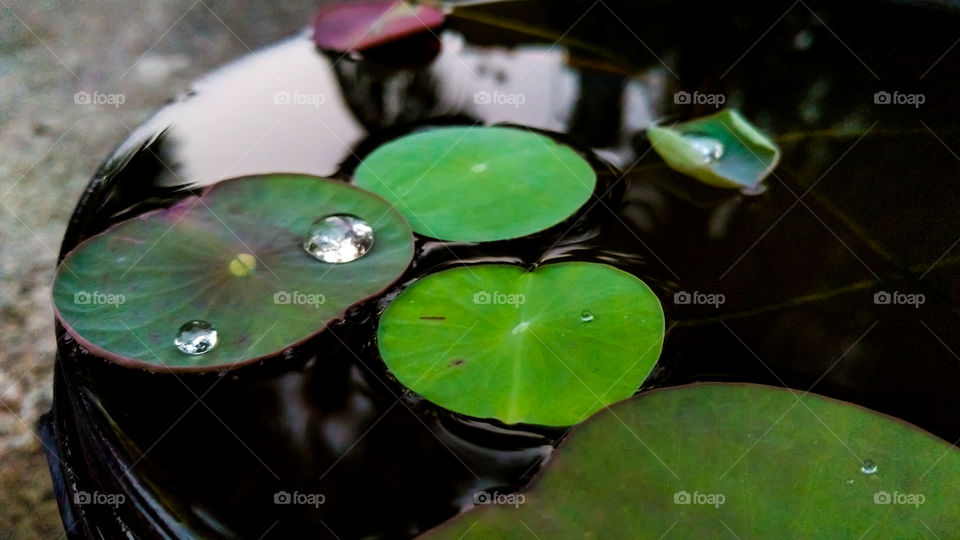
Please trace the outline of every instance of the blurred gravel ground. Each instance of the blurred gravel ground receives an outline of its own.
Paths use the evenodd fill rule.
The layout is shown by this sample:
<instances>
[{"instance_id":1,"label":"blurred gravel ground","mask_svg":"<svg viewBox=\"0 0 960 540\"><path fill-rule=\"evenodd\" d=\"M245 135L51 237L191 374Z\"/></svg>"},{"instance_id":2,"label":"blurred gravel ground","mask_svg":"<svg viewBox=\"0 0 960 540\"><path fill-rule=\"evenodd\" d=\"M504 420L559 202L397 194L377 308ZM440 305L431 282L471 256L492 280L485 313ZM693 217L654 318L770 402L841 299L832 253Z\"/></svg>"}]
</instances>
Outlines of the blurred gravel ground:
<instances>
[{"instance_id":1,"label":"blurred gravel ground","mask_svg":"<svg viewBox=\"0 0 960 540\"><path fill-rule=\"evenodd\" d=\"M63 534L41 443L34 433L35 420L50 407L54 344L50 291L59 243L72 210L90 176L112 148L166 100L189 87L189 81L225 61L291 34L305 26L319 1L296 0L280 2L193 0L107 0L78 2L67 0L0 0L0 346L0 539L62 538ZM123 95L123 105L75 104L74 94L80 92Z\"/></svg>"}]
</instances>

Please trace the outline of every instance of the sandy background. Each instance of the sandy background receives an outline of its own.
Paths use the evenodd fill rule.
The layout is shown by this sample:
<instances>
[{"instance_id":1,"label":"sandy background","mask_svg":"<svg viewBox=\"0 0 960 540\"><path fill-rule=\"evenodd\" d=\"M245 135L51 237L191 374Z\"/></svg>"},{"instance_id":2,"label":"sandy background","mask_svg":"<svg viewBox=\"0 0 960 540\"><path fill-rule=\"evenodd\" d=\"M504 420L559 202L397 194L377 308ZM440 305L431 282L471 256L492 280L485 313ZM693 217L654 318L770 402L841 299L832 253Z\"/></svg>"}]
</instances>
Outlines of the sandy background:
<instances>
[{"instance_id":1,"label":"sandy background","mask_svg":"<svg viewBox=\"0 0 960 540\"><path fill-rule=\"evenodd\" d=\"M77 1L61 0L0 0L0 345L0 540L64 537L40 440L34 434L35 421L50 407L54 344L50 290L59 244L71 212L89 178L111 149L167 99L188 88L191 80L223 62L291 34L306 24L319 2L299 0L276 2L195 0ZM123 95L123 105L75 104L75 92Z\"/></svg>"}]
</instances>

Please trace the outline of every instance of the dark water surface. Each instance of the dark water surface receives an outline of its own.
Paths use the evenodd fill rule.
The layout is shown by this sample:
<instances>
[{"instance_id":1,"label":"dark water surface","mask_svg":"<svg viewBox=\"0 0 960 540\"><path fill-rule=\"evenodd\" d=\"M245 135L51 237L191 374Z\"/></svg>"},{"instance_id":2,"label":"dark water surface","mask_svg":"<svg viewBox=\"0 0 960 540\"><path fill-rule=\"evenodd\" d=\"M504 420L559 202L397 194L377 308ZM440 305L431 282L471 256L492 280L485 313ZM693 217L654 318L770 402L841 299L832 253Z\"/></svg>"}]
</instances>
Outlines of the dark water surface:
<instances>
[{"instance_id":1,"label":"dark water surface","mask_svg":"<svg viewBox=\"0 0 960 540\"><path fill-rule=\"evenodd\" d=\"M599 260L630 271L650 284L663 303L669 327L662 357L643 389L703 381L749 381L809 390L897 416L954 443L960 436L960 317L960 132L957 125L960 52L946 53L957 38L958 16L954 11L881 2L778 4L760 8L732 3L712 7L609 1L599 2L515 2L458 10L440 34L420 36L358 57L318 52L306 33L246 56L209 75L139 128L104 164L80 202L63 243L63 253L117 221L172 203L221 178L282 171L349 179L358 161L384 141L432 125L513 123L545 131L581 149L597 169L600 181L593 199L565 223L523 240L458 245L418 237L415 263L386 297L354 308L345 320L281 359L224 373L177 375L135 372L87 355L60 331L55 408L43 430L59 450L54 480L69 503L75 490L128 495L120 507L68 504L62 511L75 536L199 536L278 537L410 537L469 506L478 492L518 489L534 474L564 431L460 418L408 394L387 373L372 341L380 309L409 282L444 267L494 261L532 266L560 260ZM785 156L759 197L708 188L669 170L651 150L642 132L654 120L681 120L715 112L713 105L677 103L676 92L721 97L781 143ZM273 503L279 493L324 495L323 505ZM876 92L924 96L921 106L874 101ZM683 303L684 295L724 297L720 305ZM895 304L899 295L923 294L920 305Z\"/></svg>"}]
</instances>

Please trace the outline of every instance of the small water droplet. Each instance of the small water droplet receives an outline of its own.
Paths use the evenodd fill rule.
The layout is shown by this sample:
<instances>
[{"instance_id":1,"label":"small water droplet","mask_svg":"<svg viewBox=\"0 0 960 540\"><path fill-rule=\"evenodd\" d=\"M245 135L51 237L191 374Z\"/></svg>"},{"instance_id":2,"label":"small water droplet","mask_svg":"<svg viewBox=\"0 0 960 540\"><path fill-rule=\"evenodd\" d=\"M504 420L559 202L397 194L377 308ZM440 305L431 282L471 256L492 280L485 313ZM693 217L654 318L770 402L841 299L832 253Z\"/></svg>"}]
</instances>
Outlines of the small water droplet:
<instances>
[{"instance_id":1,"label":"small water droplet","mask_svg":"<svg viewBox=\"0 0 960 540\"><path fill-rule=\"evenodd\" d=\"M853 479L849 479L845 482L849 485L855 484Z\"/></svg>"},{"instance_id":2,"label":"small water droplet","mask_svg":"<svg viewBox=\"0 0 960 540\"><path fill-rule=\"evenodd\" d=\"M810 30L804 29L794 35L793 44L794 50L803 51L809 49L814 40L813 34Z\"/></svg>"},{"instance_id":3,"label":"small water droplet","mask_svg":"<svg viewBox=\"0 0 960 540\"><path fill-rule=\"evenodd\" d=\"M336 214L320 218L312 224L305 237L303 247L307 252L319 260L329 263L347 263L358 259L368 253L372 246L374 241L373 229L367 222L356 216L348 214Z\"/></svg>"},{"instance_id":4,"label":"small water droplet","mask_svg":"<svg viewBox=\"0 0 960 540\"><path fill-rule=\"evenodd\" d=\"M218 344L218 334L216 329L208 322L201 320L193 320L182 325L179 329L173 342L181 352L191 355L198 355L203 354L213 349Z\"/></svg>"},{"instance_id":5,"label":"small water droplet","mask_svg":"<svg viewBox=\"0 0 960 540\"><path fill-rule=\"evenodd\" d=\"M876 473L878 469L877 464L873 460L867 459L862 464L860 469L862 473L869 475Z\"/></svg>"},{"instance_id":6,"label":"small water droplet","mask_svg":"<svg viewBox=\"0 0 960 540\"><path fill-rule=\"evenodd\" d=\"M720 159L724 153L724 147L721 142L711 137L695 135L687 135L686 139L701 155L705 163L710 163Z\"/></svg>"},{"instance_id":7,"label":"small water droplet","mask_svg":"<svg viewBox=\"0 0 960 540\"><path fill-rule=\"evenodd\" d=\"M529 322L522 322L516 326L512 331L513 336L514 335L518 335L526 331L530 324Z\"/></svg>"},{"instance_id":8,"label":"small water droplet","mask_svg":"<svg viewBox=\"0 0 960 540\"><path fill-rule=\"evenodd\" d=\"M474 164L471 168L472 173L480 173L486 171L488 167L486 163L476 163L478 164Z\"/></svg>"},{"instance_id":9,"label":"small water droplet","mask_svg":"<svg viewBox=\"0 0 960 540\"><path fill-rule=\"evenodd\" d=\"M590 322L594 320L594 316L592 312L588 310L583 310L580 315L580 320L583 322Z\"/></svg>"}]
</instances>

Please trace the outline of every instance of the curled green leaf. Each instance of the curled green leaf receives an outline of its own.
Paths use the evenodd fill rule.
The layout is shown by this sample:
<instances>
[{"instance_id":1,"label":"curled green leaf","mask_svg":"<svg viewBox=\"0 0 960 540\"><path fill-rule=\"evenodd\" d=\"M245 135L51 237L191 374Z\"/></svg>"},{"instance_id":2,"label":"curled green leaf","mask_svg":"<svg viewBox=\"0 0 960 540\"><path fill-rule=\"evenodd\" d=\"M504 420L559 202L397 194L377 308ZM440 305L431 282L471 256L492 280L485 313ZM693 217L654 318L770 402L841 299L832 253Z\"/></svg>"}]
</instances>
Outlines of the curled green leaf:
<instances>
[{"instance_id":1,"label":"curled green leaf","mask_svg":"<svg viewBox=\"0 0 960 540\"><path fill-rule=\"evenodd\" d=\"M715 114L669 127L653 126L647 130L647 136L653 148L672 169L716 187L755 190L777 165L780 159L780 149L773 141L751 124L736 109L726 109Z\"/></svg>"}]
</instances>

